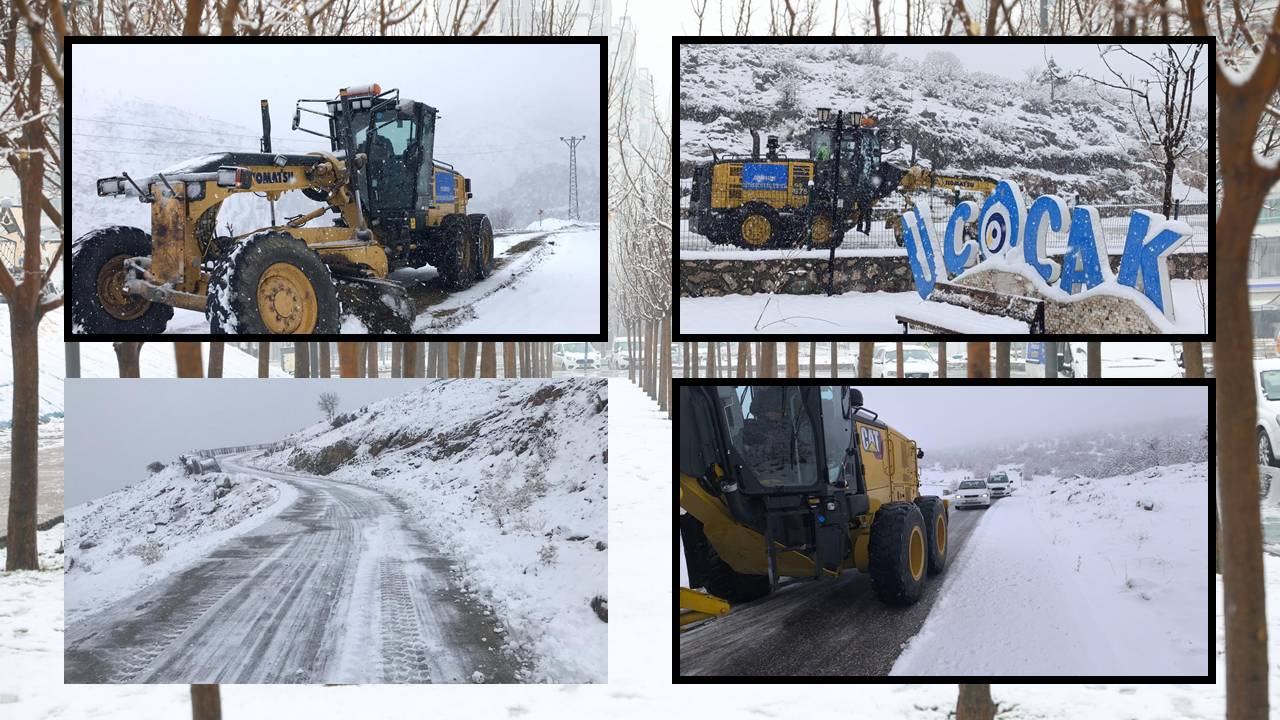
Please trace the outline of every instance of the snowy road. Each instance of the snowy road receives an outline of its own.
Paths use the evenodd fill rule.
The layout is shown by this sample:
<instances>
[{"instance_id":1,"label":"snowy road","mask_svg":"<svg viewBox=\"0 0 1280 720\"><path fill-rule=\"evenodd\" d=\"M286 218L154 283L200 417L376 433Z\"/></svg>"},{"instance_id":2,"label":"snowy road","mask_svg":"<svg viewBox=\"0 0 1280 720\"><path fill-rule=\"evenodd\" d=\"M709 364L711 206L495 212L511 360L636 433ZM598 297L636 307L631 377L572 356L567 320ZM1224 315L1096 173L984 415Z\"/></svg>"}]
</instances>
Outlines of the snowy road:
<instances>
[{"instance_id":1,"label":"snowy road","mask_svg":"<svg viewBox=\"0 0 1280 720\"><path fill-rule=\"evenodd\" d=\"M521 662L500 652L496 638L504 631L484 607L467 599L449 578L450 561L437 554L406 508L376 490L299 474L272 472L245 465L243 456L223 458L223 470L247 473L293 486L299 498L277 517L223 545L182 572L66 627L65 680L70 683L165 682L285 683L348 682L509 682L517 679Z\"/></svg>"},{"instance_id":2,"label":"snowy road","mask_svg":"<svg viewBox=\"0 0 1280 720\"><path fill-rule=\"evenodd\" d=\"M934 604L946 575L928 581L921 599L913 606L901 608L887 606L874 595L868 574L849 572L837 580L797 583L763 599L735 606L729 615L687 631L680 636L680 675L820 675L887 676L904 644L919 631ZM949 574L964 557L967 541L986 511L951 509Z\"/></svg>"}]
</instances>

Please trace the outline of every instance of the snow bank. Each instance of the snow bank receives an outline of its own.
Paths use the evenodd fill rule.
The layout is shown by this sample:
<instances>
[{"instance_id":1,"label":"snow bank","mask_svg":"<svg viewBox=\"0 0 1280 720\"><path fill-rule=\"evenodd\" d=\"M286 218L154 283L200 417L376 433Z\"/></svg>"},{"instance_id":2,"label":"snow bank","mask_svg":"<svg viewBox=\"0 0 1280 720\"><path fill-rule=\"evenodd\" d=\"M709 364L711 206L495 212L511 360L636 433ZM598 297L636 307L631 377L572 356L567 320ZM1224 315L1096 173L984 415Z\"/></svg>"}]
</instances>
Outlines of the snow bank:
<instances>
[{"instance_id":1,"label":"snow bank","mask_svg":"<svg viewBox=\"0 0 1280 720\"><path fill-rule=\"evenodd\" d=\"M603 379L568 378L551 381L430 381L419 390L369 405L354 413L300 431L254 462L302 471L383 490L404 501L433 533L443 549L456 560L454 572L462 587L496 608L514 637L510 640L532 650L535 682L605 682L607 664L607 391Z\"/></svg>"},{"instance_id":2,"label":"snow bank","mask_svg":"<svg viewBox=\"0 0 1280 720\"><path fill-rule=\"evenodd\" d=\"M101 498L66 509L69 560L66 575L66 606L73 619L79 613L91 613L205 557L217 545L258 526L292 504L298 493L288 484L242 474L211 473L189 476L176 462L145 479Z\"/></svg>"},{"instance_id":3,"label":"snow bank","mask_svg":"<svg viewBox=\"0 0 1280 720\"><path fill-rule=\"evenodd\" d=\"M62 608L63 524L38 533L37 539L41 571L0 572L0 703L5 717L35 717L22 702L33 693L47 692L52 688L61 688L61 677L63 637ZM6 549L0 546L0 568L6 559ZM16 714L9 708L16 705Z\"/></svg>"},{"instance_id":4,"label":"snow bank","mask_svg":"<svg viewBox=\"0 0 1280 720\"><path fill-rule=\"evenodd\" d=\"M548 217L531 223L524 229L527 231L553 231L578 227L598 227L599 223L588 223L577 220L570 220Z\"/></svg>"},{"instance_id":5,"label":"snow bank","mask_svg":"<svg viewBox=\"0 0 1280 720\"><path fill-rule=\"evenodd\" d=\"M1159 467L1135 474L1104 478L1015 478L1015 494L998 500L985 514L964 551L948 569L939 599L923 628L899 658L892 671L898 675L1060 675L1203 675L1208 673L1207 620L1207 463Z\"/></svg>"}]
</instances>

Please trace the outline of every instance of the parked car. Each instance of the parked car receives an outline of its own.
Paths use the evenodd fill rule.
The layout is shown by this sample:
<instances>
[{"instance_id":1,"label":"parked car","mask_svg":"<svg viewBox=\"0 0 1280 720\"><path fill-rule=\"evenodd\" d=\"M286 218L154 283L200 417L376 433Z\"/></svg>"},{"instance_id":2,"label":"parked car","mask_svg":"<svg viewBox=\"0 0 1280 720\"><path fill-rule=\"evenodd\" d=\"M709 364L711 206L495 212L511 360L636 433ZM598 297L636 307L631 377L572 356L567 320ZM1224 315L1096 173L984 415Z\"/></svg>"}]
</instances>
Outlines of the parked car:
<instances>
[{"instance_id":1,"label":"parked car","mask_svg":"<svg viewBox=\"0 0 1280 720\"><path fill-rule=\"evenodd\" d=\"M908 378L922 378L937 377L938 360L927 346L911 344L903 346L903 377ZM873 359L872 377L897 377L897 349L895 345L876 347Z\"/></svg>"},{"instance_id":2,"label":"parked car","mask_svg":"<svg viewBox=\"0 0 1280 720\"><path fill-rule=\"evenodd\" d=\"M631 359L631 338L616 338L612 344L609 362L611 367L614 369L624 370L630 367ZM638 340L636 347L638 350Z\"/></svg>"},{"instance_id":3,"label":"parked car","mask_svg":"<svg viewBox=\"0 0 1280 720\"><path fill-rule=\"evenodd\" d=\"M595 369L601 366L600 354L588 343L578 342L570 343L556 343L553 347L553 353L554 363L557 368L566 370L573 369Z\"/></svg>"},{"instance_id":4,"label":"parked car","mask_svg":"<svg viewBox=\"0 0 1280 720\"><path fill-rule=\"evenodd\" d=\"M991 474L986 481L987 486L990 492L992 498L1004 497L1012 493L1012 483L1005 472Z\"/></svg>"},{"instance_id":5,"label":"parked car","mask_svg":"<svg viewBox=\"0 0 1280 720\"><path fill-rule=\"evenodd\" d=\"M1276 449L1280 439L1280 359L1254 359L1254 368L1257 392L1257 405L1258 461L1260 465L1271 466L1278 466Z\"/></svg>"},{"instance_id":6,"label":"parked car","mask_svg":"<svg viewBox=\"0 0 1280 720\"><path fill-rule=\"evenodd\" d=\"M986 508L990 507L991 501L990 492L985 480L967 480L960 483L954 502L957 508L970 507L981 507Z\"/></svg>"},{"instance_id":7,"label":"parked car","mask_svg":"<svg viewBox=\"0 0 1280 720\"><path fill-rule=\"evenodd\" d=\"M1180 358L1175 352L1173 344L1166 342L1100 342L1102 378L1117 377L1122 378L1143 377L1167 378L1184 376ZM1060 375L1068 377L1088 377L1087 343L1067 343L1071 350L1070 355L1060 355Z\"/></svg>"}]
</instances>

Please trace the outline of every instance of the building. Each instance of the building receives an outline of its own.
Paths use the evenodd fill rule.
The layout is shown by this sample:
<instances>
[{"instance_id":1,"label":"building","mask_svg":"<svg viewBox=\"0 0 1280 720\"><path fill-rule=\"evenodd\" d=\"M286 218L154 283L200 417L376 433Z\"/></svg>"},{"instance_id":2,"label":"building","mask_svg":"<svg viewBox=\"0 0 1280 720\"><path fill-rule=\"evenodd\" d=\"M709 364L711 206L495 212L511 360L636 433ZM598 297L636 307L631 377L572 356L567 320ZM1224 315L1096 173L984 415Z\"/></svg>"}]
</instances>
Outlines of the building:
<instances>
[{"instance_id":1,"label":"building","mask_svg":"<svg viewBox=\"0 0 1280 720\"><path fill-rule=\"evenodd\" d=\"M561 19L570 19L563 3L559 9L547 0L501 0L496 12L495 21L487 27L486 32L490 34L525 35L538 34L547 24L558 24ZM609 26L611 15L611 0L580 0L571 19L572 24L571 35L604 35Z\"/></svg>"},{"instance_id":2,"label":"building","mask_svg":"<svg viewBox=\"0 0 1280 720\"><path fill-rule=\"evenodd\" d=\"M1276 340L1280 335L1280 192L1268 197L1259 216L1251 245L1248 272L1249 299L1255 343L1259 352L1268 356L1276 355Z\"/></svg>"}]
</instances>

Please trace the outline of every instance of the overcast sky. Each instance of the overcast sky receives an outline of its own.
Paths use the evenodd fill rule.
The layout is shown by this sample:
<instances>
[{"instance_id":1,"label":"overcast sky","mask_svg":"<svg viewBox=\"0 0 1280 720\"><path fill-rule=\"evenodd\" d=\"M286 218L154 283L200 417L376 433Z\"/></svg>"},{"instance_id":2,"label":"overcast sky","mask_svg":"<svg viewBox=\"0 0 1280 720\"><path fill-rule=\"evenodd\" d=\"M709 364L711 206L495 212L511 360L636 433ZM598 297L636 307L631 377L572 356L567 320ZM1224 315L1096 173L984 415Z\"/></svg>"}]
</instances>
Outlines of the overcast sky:
<instances>
[{"instance_id":1,"label":"overcast sky","mask_svg":"<svg viewBox=\"0 0 1280 720\"><path fill-rule=\"evenodd\" d=\"M1153 421L1163 422L1180 417L1197 417L1202 425L1207 421L1207 389L1202 386L1080 386L1044 387L1031 385L1004 387L912 387L862 386L865 407L880 414L881 419L919 444L925 451L966 445L982 445L1025 437L1046 437L1056 434L1070 435L1082 431L1125 427L1137 430L1144 424Z\"/></svg>"},{"instance_id":2,"label":"overcast sky","mask_svg":"<svg viewBox=\"0 0 1280 720\"><path fill-rule=\"evenodd\" d=\"M323 139L290 130L296 99L332 99L341 87L379 83L385 91L396 87L405 96L439 109L436 143L437 156L475 180L477 199L486 190L504 190L518 171L546 162L568 162L568 151L559 136L586 135L589 140L578 149L579 164L598 163L601 106L598 44L365 44L346 40L338 45L284 43L219 45L141 44L76 44L72 50L73 118L99 112L106 103L133 97L180 108L261 133L260 98L270 100L273 136L295 138L298 146L273 149L329 149ZM303 114L303 127L325 131L323 118ZM258 150L253 138L246 138L240 150ZM192 139L201 140L200 127L192 127ZM178 116L164 125L190 122Z\"/></svg>"},{"instance_id":3,"label":"overcast sky","mask_svg":"<svg viewBox=\"0 0 1280 720\"><path fill-rule=\"evenodd\" d=\"M410 391L430 381L410 379L381 379L375 382L349 379L252 379L218 380L143 379L139 380L101 379L67 380L66 398L65 502L68 508L146 478L146 465L155 460L167 462L190 450L272 442L323 418L316 401L322 392L335 392L341 399L340 412L346 412L381 399Z\"/></svg>"}]
</instances>

